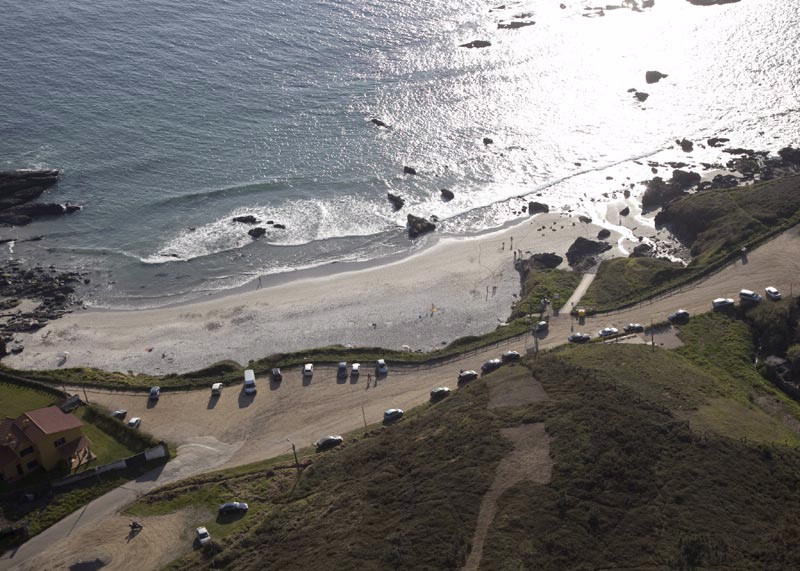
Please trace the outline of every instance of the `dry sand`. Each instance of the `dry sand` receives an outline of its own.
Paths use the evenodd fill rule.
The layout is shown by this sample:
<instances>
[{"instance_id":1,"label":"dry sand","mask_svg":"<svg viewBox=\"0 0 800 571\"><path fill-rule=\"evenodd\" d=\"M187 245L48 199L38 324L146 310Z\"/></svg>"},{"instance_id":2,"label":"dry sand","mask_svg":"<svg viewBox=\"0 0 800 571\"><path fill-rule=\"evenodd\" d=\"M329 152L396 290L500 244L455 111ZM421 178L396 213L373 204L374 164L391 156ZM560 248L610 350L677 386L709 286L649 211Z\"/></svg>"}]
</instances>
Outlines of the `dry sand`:
<instances>
[{"instance_id":1,"label":"dry sand","mask_svg":"<svg viewBox=\"0 0 800 571\"><path fill-rule=\"evenodd\" d=\"M527 253L554 252L562 256L578 236L596 238L600 225L583 223L568 215L551 213L539 215L497 232L470 238L444 238L414 256L386 265L319 278L300 279L282 285L252 290L184 305L148 310L115 311L79 310L30 335L19 335L25 352L7 358L4 363L18 369L50 369L61 365L63 351L69 351L67 366L89 366L109 370L143 372L159 374L195 370L227 358L243 363L274 353L337 344L431 350L466 335L483 333L504 322L520 289L519 275L514 269L514 249ZM630 228L605 224L613 230L608 242L616 246L603 256L624 255L632 246ZM635 215L630 215L631 226L640 226ZM649 233L644 226L636 235Z\"/></svg>"}]
</instances>

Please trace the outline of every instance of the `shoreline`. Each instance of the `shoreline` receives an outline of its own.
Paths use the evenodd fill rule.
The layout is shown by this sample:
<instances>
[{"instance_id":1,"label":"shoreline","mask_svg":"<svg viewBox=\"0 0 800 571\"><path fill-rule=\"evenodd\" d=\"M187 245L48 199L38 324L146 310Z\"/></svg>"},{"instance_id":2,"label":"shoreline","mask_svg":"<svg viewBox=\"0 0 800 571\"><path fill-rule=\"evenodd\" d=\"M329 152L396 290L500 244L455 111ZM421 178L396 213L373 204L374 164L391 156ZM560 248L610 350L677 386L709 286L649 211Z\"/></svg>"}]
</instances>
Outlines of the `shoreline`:
<instances>
[{"instance_id":1,"label":"shoreline","mask_svg":"<svg viewBox=\"0 0 800 571\"><path fill-rule=\"evenodd\" d=\"M416 253L391 262L316 276L308 275L259 288L252 285L201 299L154 309L130 310L93 309L73 312L33 333L18 335L25 351L5 358L5 364L18 369L46 369L83 366L112 371L158 374L181 373L196 370L228 358L243 364L276 353L337 344L419 350L437 349L463 336L484 333L505 322L520 291L520 276L514 268L514 248L526 255L550 251L562 256L578 236L595 239L599 230L609 224L582 222L569 214L551 212L524 219L502 229L467 238L442 236ZM607 241L613 247L603 257L625 255L626 236L614 229ZM69 352L68 363L62 363L63 351Z\"/></svg>"}]
</instances>

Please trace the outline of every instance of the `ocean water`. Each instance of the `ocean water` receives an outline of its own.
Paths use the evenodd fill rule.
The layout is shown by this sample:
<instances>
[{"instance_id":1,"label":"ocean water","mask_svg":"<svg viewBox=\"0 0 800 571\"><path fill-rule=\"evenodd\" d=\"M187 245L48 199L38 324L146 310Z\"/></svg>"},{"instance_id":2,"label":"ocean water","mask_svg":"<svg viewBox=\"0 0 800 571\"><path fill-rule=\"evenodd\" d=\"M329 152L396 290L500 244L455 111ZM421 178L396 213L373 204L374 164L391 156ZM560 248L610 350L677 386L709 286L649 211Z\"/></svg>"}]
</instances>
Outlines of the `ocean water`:
<instances>
[{"instance_id":1,"label":"ocean water","mask_svg":"<svg viewBox=\"0 0 800 571\"><path fill-rule=\"evenodd\" d=\"M617 9L595 10L585 2L544 2L295 0L169 2L162 0L80 2L0 0L4 24L0 63L0 168L62 167L64 179L41 200L82 204L82 212L17 228L0 228L0 236L18 238L2 255L85 272L92 278L85 294L93 305L111 307L156 306L238 286L256 278L341 262L373 260L412 252L431 238L411 243L403 232L407 213L440 218L438 234L460 235L485 231L522 216L520 206L535 198L556 208L592 213L623 188L652 176L645 160L725 161L722 150L697 148L688 156L673 144L676 138L730 137L732 146L772 150L800 142L800 79L797 68L800 3L770 0L698 8L683 0L656 0L650 8L626 1ZM255 241L231 217L245 214L286 225ZM407 206L395 213L386 199L387 191L404 197ZM644 75L651 68L670 75L657 84L646 85ZM469 50L458 45L478 39L491 41L489 48ZM513 20L536 23L513 31L497 27ZM630 87L651 94L644 104L634 99ZM441 187L456 193L449 203L440 198ZM403 175L404 164L417 168L418 176ZM371 119L379 118L392 128L376 128Z\"/></svg>"}]
</instances>

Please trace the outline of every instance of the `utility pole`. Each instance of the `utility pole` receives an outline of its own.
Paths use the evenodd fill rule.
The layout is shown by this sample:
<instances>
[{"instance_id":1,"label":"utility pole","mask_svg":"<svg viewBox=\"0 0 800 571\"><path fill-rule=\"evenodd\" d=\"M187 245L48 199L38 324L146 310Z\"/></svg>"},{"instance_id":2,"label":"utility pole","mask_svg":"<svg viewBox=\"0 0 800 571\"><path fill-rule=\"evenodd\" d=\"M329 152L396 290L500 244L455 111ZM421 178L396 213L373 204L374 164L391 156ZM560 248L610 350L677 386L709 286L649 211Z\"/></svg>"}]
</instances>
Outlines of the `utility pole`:
<instances>
[{"instance_id":1,"label":"utility pole","mask_svg":"<svg viewBox=\"0 0 800 571\"><path fill-rule=\"evenodd\" d=\"M362 409L362 415L364 423L365 432L363 433L366 435L368 430L367 429L367 425L364 408L364 407L363 403L361 407Z\"/></svg>"},{"instance_id":2,"label":"utility pole","mask_svg":"<svg viewBox=\"0 0 800 571\"><path fill-rule=\"evenodd\" d=\"M85 399L85 401L88 405L89 401L86 391L85 386L82 387Z\"/></svg>"},{"instance_id":3,"label":"utility pole","mask_svg":"<svg viewBox=\"0 0 800 571\"><path fill-rule=\"evenodd\" d=\"M290 440L288 438L286 439L291 445L294 456L296 469L298 473L298 478L300 474L300 468L299 461L297 456L295 444Z\"/></svg>"},{"instance_id":4,"label":"utility pole","mask_svg":"<svg viewBox=\"0 0 800 571\"><path fill-rule=\"evenodd\" d=\"M654 337L654 333L653 320L651 317L651 349L654 353L655 348Z\"/></svg>"}]
</instances>

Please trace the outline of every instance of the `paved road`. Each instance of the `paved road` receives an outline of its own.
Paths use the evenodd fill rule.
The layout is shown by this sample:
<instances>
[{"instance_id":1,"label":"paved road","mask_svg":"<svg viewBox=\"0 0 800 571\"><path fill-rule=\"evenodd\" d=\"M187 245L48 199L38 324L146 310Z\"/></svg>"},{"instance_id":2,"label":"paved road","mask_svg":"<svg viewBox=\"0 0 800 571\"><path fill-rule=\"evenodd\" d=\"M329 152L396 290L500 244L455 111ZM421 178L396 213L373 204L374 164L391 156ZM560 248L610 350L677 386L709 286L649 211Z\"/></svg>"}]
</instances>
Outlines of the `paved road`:
<instances>
[{"instance_id":1,"label":"paved road","mask_svg":"<svg viewBox=\"0 0 800 571\"><path fill-rule=\"evenodd\" d=\"M301 378L299 370L285 371L283 383L276 384L258 378L259 390L255 397L247 397L236 387L226 388L219 399L212 399L208 390L164 394L157 404L148 403L145 395L88 390L89 399L111 408L126 408L131 416L141 416L142 428L165 440L195 448L182 450L198 452L198 437L214 443L208 456L203 453L173 470L171 462L165 474L154 480L139 482L97 500L83 511L73 515L23 546L11 562L15 564L89 524L99 525L104 517L124 505L137 494L168 481L221 466L241 465L288 452L291 442L303 447L325 434L347 432L380 420L383 410L391 407L410 408L428 400L430 388L443 385L454 387L459 369L478 369L485 360L511 349L523 352L532 345L530 337L487 348L441 365L423 368L393 368L387 378L376 383L366 378L371 364L364 364L362 375L357 379L337 380L333 367L318 367L311 380ZM621 326L630 322L650 323L663 321L670 312L680 307L695 313L709 311L711 299L722 296L734 298L741 288L760 290L771 284L787 293L793 288L793 280L800 278L800 238L796 229L782 235L716 274L673 295L606 316L590 318L579 328L595 336L598 329L610 325ZM540 339L539 349L562 345L577 323L567 314L551 317L550 333ZM8 568L7 560L0 560L0 569Z\"/></svg>"}]
</instances>

